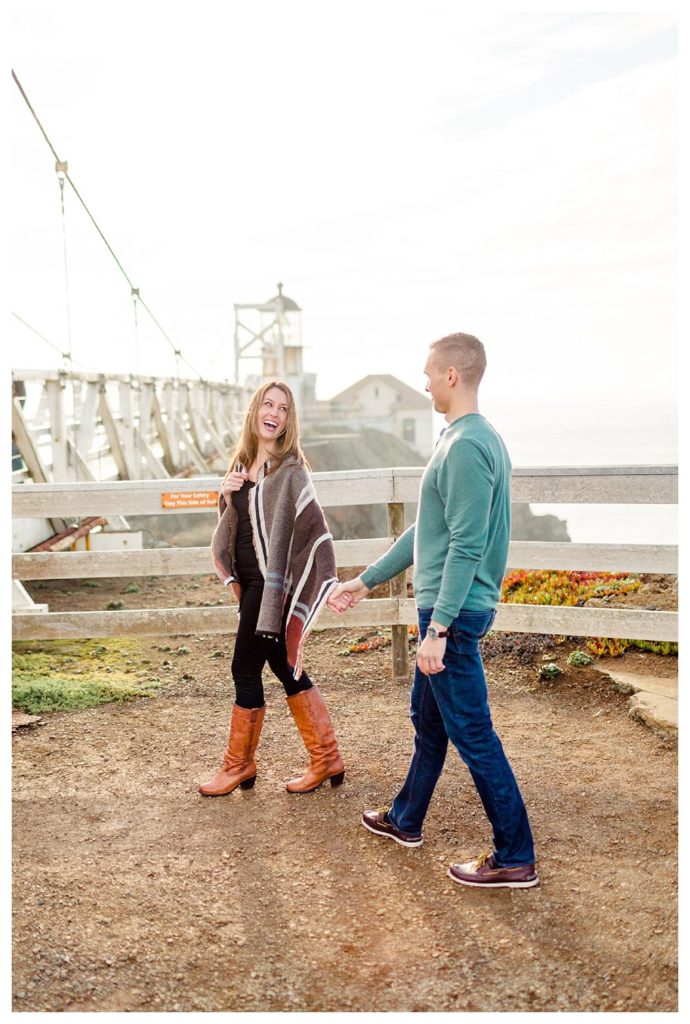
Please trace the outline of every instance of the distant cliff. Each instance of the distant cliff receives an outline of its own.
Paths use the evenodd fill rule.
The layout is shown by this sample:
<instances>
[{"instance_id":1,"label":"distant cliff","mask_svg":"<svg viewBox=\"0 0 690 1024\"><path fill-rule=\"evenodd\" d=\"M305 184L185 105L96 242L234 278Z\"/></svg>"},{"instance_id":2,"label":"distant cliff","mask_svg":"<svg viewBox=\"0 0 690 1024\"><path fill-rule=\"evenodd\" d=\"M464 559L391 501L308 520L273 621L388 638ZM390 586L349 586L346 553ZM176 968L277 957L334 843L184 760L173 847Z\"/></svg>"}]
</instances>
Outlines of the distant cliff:
<instances>
[{"instance_id":1,"label":"distant cliff","mask_svg":"<svg viewBox=\"0 0 690 1024\"><path fill-rule=\"evenodd\" d=\"M313 472L321 472L353 469L382 468L390 466L406 467L423 466L427 460L410 446L394 435L371 428L367 428L355 431L339 425L326 428L328 432L312 432L302 438L304 451Z\"/></svg>"},{"instance_id":2,"label":"distant cliff","mask_svg":"<svg viewBox=\"0 0 690 1024\"><path fill-rule=\"evenodd\" d=\"M571 541L567 526L567 522L552 514L537 515L532 512L528 504L513 504L511 509L512 519L511 538L517 541L552 541L567 542Z\"/></svg>"}]
</instances>

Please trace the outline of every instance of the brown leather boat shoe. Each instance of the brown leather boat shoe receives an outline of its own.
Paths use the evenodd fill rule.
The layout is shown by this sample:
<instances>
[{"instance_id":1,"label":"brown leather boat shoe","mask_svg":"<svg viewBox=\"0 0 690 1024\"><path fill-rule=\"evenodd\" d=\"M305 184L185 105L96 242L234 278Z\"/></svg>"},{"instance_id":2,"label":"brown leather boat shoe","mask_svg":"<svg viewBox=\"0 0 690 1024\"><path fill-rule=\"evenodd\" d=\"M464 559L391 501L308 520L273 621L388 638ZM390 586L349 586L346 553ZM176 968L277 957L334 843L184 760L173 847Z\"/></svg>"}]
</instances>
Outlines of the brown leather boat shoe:
<instances>
[{"instance_id":1,"label":"brown leather boat shoe","mask_svg":"<svg viewBox=\"0 0 690 1024\"><path fill-rule=\"evenodd\" d=\"M476 860L467 863L451 865L448 871L449 877L454 881L467 886L487 888L529 888L539 884L539 877L533 864L524 865L516 867L500 867L495 864L493 854L487 851L479 856Z\"/></svg>"},{"instance_id":2,"label":"brown leather boat shoe","mask_svg":"<svg viewBox=\"0 0 690 1024\"><path fill-rule=\"evenodd\" d=\"M392 839L399 844L408 847L420 847L423 842L423 835L414 835L399 829L386 819L389 808L381 808L377 810L365 811L362 815L361 822L368 830L378 835Z\"/></svg>"}]
</instances>

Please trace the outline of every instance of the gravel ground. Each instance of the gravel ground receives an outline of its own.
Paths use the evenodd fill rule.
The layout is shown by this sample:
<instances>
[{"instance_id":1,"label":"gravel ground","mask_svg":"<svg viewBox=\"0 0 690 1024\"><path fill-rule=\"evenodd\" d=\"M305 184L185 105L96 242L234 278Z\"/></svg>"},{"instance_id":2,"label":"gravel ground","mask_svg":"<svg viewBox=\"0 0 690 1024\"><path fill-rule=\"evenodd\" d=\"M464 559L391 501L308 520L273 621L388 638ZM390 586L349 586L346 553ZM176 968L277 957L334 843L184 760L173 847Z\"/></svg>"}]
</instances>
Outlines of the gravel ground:
<instances>
[{"instance_id":1,"label":"gravel ground","mask_svg":"<svg viewBox=\"0 0 690 1024\"><path fill-rule=\"evenodd\" d=\"M445 876L449 862L471 858L490 844L490 831L467 771L452 751L426 821L424 846L410 850L369 834L359 822L362 809L386 805L404 776L411 747L407 689L390 681L389 649L338 658L353 632L328 630L310 637L305 665L326 695L348 770L344 786L292 797L283 783L306 762L303 747L277 684L267 683L267 715L258 753L259 775L255 789L212 800L199 797L195 786L215 771L222 755L231 700L228 682L232 641L224 636L142 640L139 657L167 681L158 698L42 717L41 724L20 728L14 738L13 1007L19 1011L669 1011L677 1010L676 911L676 746L628 718L627 701L591 668L570 669L551 683L537 681L537 668L552 641L506 644L505 636L489 637L485 656L495 722L523 790L535 833L542 885L533 890L484 892L458 886ZM34 594L52 607L99 607L114 591L82 592L64 580ZM675 660L635 652L615 661L618 667L670 674ZM195 604L218 599L217 583L179 583ZM177 581L149 583L161 603L168 603ZM166 644L191 648L165 672ZM126 603L144 607L147 588ZM553 658L564 664L567 644Z\"/></svg>"}]
</instances>

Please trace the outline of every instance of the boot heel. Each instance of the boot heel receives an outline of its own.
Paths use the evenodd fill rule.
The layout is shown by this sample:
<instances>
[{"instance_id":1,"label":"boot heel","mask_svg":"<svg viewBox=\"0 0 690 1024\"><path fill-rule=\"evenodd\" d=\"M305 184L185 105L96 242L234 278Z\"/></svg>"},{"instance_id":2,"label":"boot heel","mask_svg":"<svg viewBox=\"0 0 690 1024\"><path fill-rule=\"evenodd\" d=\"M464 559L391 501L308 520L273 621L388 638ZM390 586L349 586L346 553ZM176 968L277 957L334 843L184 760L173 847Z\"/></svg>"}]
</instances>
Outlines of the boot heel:
<instances>
[{"instance_id":1,"label":"boot heel","mask_svg":"<svg viewBox=\"0 0 690 1024\"><path fill-rule=\"evenodd\" d=\"M256 779L256 775L252 776L252 777L245 780L240 783L240 789L250 789L254 786Z\"/></svg>"},{"instance_id":2,"label":"boot heel","mask_svg":"<svg viewBox=\"0 0 690 1024\"><path fill-rule=\"evenodd\" d=\"M345 775L345 770L335 775L330 778L330 782L332 787L336 787L341 785L343 783Z\"/></svg>"}]
</instances>

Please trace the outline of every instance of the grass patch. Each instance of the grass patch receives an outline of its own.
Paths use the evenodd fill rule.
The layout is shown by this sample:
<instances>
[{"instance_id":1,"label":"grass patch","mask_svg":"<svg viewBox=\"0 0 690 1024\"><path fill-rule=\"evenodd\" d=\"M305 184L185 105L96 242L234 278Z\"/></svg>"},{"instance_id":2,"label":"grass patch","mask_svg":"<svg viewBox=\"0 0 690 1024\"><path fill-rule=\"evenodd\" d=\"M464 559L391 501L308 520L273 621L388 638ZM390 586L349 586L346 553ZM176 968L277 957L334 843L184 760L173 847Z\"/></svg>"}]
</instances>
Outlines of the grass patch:
<instances>
[{"instance_id":1,"label":"grass patch","mask_svg":"<svg viewBox=\"0 0 690 1024\"><path fill-rule=\"evenodd\" d=\"M133 679L132 672L141 667L141 644L135 640L117 639L70 641L48 641L13 644L12 706L31 715L51 711L68 711L93 707L107 703L124 703L138 698L155 696L161 684L157 677Z\"/></svg>"}]
</instances>

